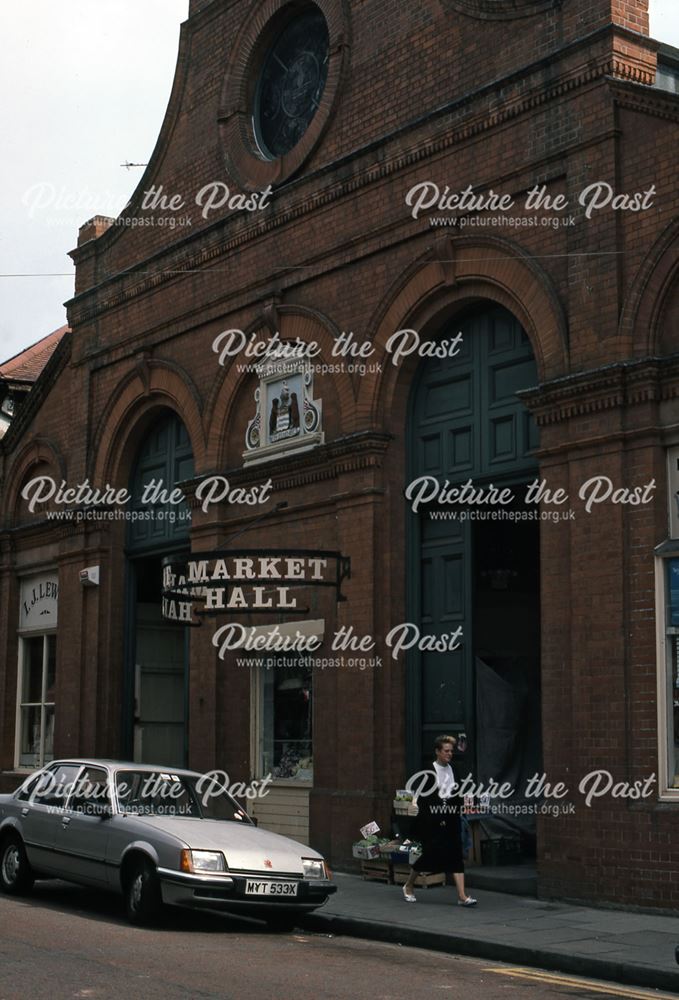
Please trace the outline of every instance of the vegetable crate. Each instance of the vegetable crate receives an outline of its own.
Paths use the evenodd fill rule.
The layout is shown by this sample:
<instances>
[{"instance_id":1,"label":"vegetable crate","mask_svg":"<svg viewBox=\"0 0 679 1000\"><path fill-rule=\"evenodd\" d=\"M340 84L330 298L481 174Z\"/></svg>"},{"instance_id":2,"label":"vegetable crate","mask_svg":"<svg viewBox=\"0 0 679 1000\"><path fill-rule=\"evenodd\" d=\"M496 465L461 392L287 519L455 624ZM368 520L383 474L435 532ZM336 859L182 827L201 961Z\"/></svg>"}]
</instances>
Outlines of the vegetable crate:
<instances>
[{"instance_id":1,"label":"vegetable crate","mask_svg":"<svg viewBox=\"0 0 679 1000\"><path fill-rule=\"evenodd\" d=\"M409 816L413 817L418 815L418 807L413 801L403 800L393 800L392 806L395 814L401 816Z\"/></svg>"},{"instance_id":2,"label":"vegetable crate","mask_svg":"<svg viewBox=\"0 0 679 1000\"><path fill-rule=\"evenodd\" d=\"M368 845L358 844L354 844L352 848L353 857L362 860L373 860L380 857L380 847L376 844Z\"/></svg>"},{"instance_id":3,"label":"vegetable crate","mask_svg":"<svg viewBox=\"0 0 679 1000\"><path fill-rule=\"evenodd\" d=\"M389 863L385 860L363 860L361 864L362 878L367 881L378 881L387 883L391 883L391 872Z\"/></svg>"},{"instance_id":4,"label":"vegetable crate","mask_svg":"<svg viewBox=\"0 0 679 1000\"><path fill-rule=\"evenodd\" d=\"M437 886L445 886L446 882L446 878L445 873L419 874L414 885L418 888L429 888ZM400 885L404 885L408 878L410 871L410 866L401 864L392 864L392 876L393 884Z\"/></svg>"}]
</instances>

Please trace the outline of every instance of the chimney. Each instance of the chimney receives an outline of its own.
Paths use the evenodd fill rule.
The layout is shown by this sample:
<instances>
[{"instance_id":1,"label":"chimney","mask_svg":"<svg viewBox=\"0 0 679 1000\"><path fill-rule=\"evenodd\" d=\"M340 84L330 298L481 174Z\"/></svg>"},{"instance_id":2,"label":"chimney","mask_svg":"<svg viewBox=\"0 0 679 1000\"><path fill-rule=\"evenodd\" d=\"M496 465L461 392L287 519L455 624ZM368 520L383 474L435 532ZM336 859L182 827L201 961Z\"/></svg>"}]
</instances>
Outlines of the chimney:
<instances>
[{"instance_id":1,"label":"chimney","mask_svg":"<svg viewBox=\"0 0 679 1000\"><path fill-rule=\"evenodd\" d=\"M89 241L97 238L110 228L115 219L98 215L85 222L79 229L78 236L78 247Z\"/></svg>"}]
</instances>

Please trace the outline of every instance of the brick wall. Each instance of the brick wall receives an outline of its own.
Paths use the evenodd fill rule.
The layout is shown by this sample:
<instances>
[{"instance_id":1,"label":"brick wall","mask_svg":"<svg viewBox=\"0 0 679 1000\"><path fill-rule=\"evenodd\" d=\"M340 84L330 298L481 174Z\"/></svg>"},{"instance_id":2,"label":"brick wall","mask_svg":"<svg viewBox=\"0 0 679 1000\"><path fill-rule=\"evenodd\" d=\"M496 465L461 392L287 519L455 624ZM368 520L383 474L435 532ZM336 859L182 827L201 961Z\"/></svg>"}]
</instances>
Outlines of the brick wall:
<instances>
[{"instance_id":1,"label":"brick wall","mask_svg":"<svg viewBox=\"0 0 679 1000\"><path fill-rule=\"evenodd\" d=\"M112 227L76 250L78 296L69 304L73 359L4 461L8 484L31 448L48 439L69 480L125 485L144 434L163 405L178 411L191 436L197 475L226 470L236 483L270 473L287 508L246 540L256 546L337 548L353 560L346 603L314 609L330 631L343 622L379 637L406 615L405 483L409 394L417 368L416 358L376 375L317 376L314 395L322 399L326 448L242 472L245 427L253 412L254 377L218 363L211 341L228 327L262 331L271 315L283 335L321 342L325 361L337 330L382 344L393 330L411 323L436 334L471 302L491 300L515 311L532 341L542 383L651 353L675 353L677 302L668 232L679 216L674 167L679 128L679 101L651 91L655 47L623 31L647 32L645 2L565 0L546 13L513 21L477 20L446 3L351 2L347 72L330 125L297 176L284 183L262 216L218 215L206 222L193 207L187 229ZM661 502L650 511L601 508L567 526L545 523L541 535L543 749L550 779L566 781L599 766L632 781L657 767L652 549L665 533ZM317 679L315 786L310 796L310 837L337 864L346 864L357 828L372 818L387 826L392 793L405 779L406 664L392 660L380 644L381 670L325 672ZM125 575L124 526L48 534L63 580L59 646L60 700L74 711L59 721L59 752L122 753ZM540 890L544 895L677 907L679 893L669 874L677 859L669 841L675 808L607 801L588 808L578 799L575 817L540 820ZM667 405L609 390L605 370L562 405L534 402L547 413L541 425L541 474L572 493L587 476L606 473L617 481L664 477L661 427L677 419ZM224 71L246 4L195 1L184 33L175 88L159 147L141 184L189 194L226 173L216 125ZM239 781L250 768L250 685L247 673L217 658L210 625L190 635L190 765L223 767ZM407 191L427 179L456 191L468 185L520 195L538 181L572 201L573 227L431 229L428 211L415 221L404 202ZM18 556L39 544L34 537L3 535L0 579L2 635L0 765L12 767L16 640L11 614ZM646 214L600 212L587 221L577 194L600 179L625 192L657 186L656 202ZM194 518L192 546L214 548L249 519L240 510L222 507ZM102 565L103 584L96 596L80 589L76 570L90 560ZM12 526L15 496L4 497L3 523Z\"/></svg>"}]
</instances>

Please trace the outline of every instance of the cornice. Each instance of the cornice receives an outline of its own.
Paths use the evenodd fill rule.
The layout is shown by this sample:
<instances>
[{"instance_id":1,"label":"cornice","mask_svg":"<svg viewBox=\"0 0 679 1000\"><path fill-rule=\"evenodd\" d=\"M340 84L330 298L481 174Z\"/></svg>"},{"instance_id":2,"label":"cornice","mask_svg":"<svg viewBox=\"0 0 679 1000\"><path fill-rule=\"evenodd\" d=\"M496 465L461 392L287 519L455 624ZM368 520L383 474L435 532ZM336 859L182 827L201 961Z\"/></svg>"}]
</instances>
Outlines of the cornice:
<instances>
[{"instance_id":1,"label":"cornice","mask_svg":"<svg viewBox=\"0 0 679 1000\"><path fill-rule=\"evenodd\" d=\"M622 362L553 380L538 387L517 393L542 427L556 424L575 418L620 408L658 402L679 396L679 354L662 358L646 358L635 361Z\"/></svg>"},{"instance_id":2,"label":"cornice","mask_svg":"<svg viewBox=\"0 0 679 1000\"><path fill-rule=\"evenodd\" d=\"M72 520L61 520L44 518L36 521L27 521L21 524L13 526L6 525L0 529L0 546L6 547L13 552L21 543L21 548L28 548L27 540L34 546L49 544L62 541L67 538L84 535L86 530L86 524Z\"/></svg>"},{"instance_id":3,"label":"cornice","mask_svg":"<svg viewBox=\"0 0 679 1000\"><path fill-rule=\"evenodd\" d=\"M249 243L339 200L415 166L420 162L503 125L552 101L599 81L623 80L649 85L654 81L649 68L631 56L625 59L610 50L589 58L573 70L568 70L546 87L541 72L557 58L570 55L610 35L611 43L616 36L653 45L649 40L626 29L609 25L532 64L484 86L475 92L448 104L326 167L280 188L279 196L300 191L301 196L270 217L234 230L239 220L220 220L209 227L80 293L67 303L71 327L87 323L103 312L113 309L186 273L205 270L216 261L233 253ZM309 197L308 188L325 173L334 176L352 162L365 157L365 169L348 177L332 181ZM489 112L489 97L532 77L532 88ZM435 120L439 122L437 131L425 139L416 136L418 130ZM450 117L471 105L477 107L459 121L451 124ZM396 147L391 156L379 154L390 142ZM404 149L403 143L407 134L412 136L412 144ZM163 269L147 274L142 273L160 264ZM208 244L194 250L196 240Z\"/></svg>"},{"instance_id":4,"label":"cornice","mask_svg":"<svg viewBox=\"0 0 679 1000\"><path fill-rule=\"evenodd\" d=\"M616 80L614 86L614 99L617 106L636 111L640 113L665 120L679 121L679 95L654 87L642 89L632 83L622 80Z\"/></svg>"},{"instance_id":5,"label":"cornice","mask_svg":"<svg viewBox=\"0 0 679 1000\"><path fill-rule=\"evenodd\" d=\"M483 20L510 20L535 16L539 14L543 15L561 5L562 0L498 0L456 0L444 0L453 10L472 18Z\"/></svg>"},{"instance_id":6,"label":"cornice","mask_svg":"<svg viewBox=\"0 0 679 1000\"><path fill-rule=\"evenodd\" d=\"M383 466L385 456L392 438L391 434L369 431L344 436L334 441L298 455L287 455L268 462L226 470L224 474L231 485L246 485L272 479L274 492L307 486L336 479L343 475ZM190 506L195 508L199 505L195 499L195 490L202 479L215 473L206 473L180 484Z\"/></svg>"}]
</instances>

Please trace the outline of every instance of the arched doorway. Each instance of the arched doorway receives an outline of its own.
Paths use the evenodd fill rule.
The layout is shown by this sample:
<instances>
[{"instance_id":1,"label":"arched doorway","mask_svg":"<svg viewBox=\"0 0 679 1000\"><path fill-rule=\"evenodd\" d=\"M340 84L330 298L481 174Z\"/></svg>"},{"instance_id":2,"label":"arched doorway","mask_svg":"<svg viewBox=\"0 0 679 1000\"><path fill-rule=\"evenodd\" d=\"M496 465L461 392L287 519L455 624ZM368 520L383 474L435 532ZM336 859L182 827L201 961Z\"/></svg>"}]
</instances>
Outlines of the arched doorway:
<instances>
[{"instance_id":1,"label":"arched doorway","mask_svg":"<svg viewBox=\"0 0 679 1000\"><path fill-rule=\"evenodd\" d=\"M452 358L423 360L413 385L409 412L408 481L427 475L454 486L471 479L476 486L510 487L516 500L495 519L479 516L496 508L488 506L430 505L409 516L408 591L409 620L418 624L423 634L442 635L463 629L458 650L415 653L408 664L408 765L410 773L431 762L433 737L442 732L467 733L469 740L461 771L471 770L478 779L502 778L519 787L540 765L539 630L539 513L523 506L524 485L536 478L539 468L530 451L537 446L537 428L516 393L537 384L537 371L531 345L519 322L504 308L485 303L449 320L441 335L448 338L463 333L459 353Z\"/></svg>"},{"instance_id":2,"label":"arched doorway","mask_svg":"<svg viewBox=\"0 0 679 1000\"><path fill-rule=\"evenodd\" d=\"M167 502L177 484L192 477L194 469L191 445L185 426L173 411L164 410L148 431L140 447L132 470L130 485L132 519L127 529L127 648L123 730L127 753L135 761L181 767L187 763L188 719L188 629L164 620L161 614L162 565L164 557L188 551L190 527L189 511L185 502Z\"/></svg>"}]
</instances>

